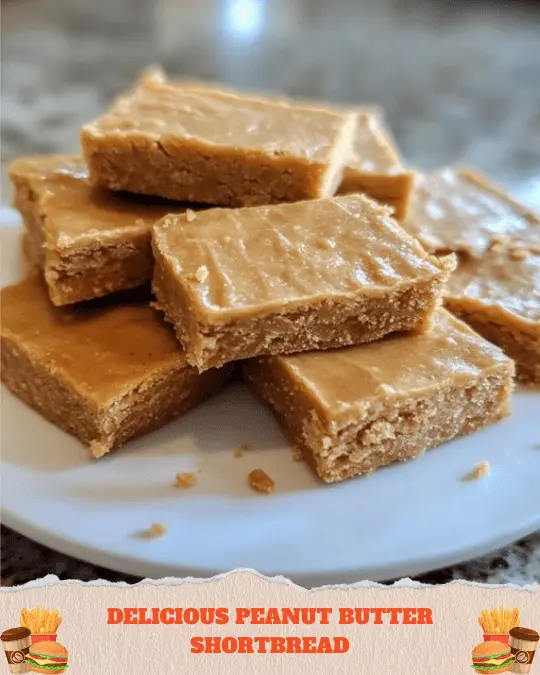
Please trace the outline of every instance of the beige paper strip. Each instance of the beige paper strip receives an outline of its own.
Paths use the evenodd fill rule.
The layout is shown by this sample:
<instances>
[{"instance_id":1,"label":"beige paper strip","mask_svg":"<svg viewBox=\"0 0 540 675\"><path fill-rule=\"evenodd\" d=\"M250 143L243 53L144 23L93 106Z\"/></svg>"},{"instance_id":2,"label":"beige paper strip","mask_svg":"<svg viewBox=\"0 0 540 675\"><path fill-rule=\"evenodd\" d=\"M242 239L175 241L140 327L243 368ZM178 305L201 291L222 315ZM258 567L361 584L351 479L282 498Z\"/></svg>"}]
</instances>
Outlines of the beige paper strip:
<instances>
[{"instance_id":1,"label":"beige paper strip","mask_svg":"<svg viewBox=\"0 0 540 675\"><path fill-rule=\"evenodd\" d=\"M59 582L54 576L16 589L0 589L1 631L19 626L22 608L57 609L62 619L55 639L68 649L70 675L83 674L147 675L155 673L195 673L203 675L235 675L242 673L285 675L328 673L378 675L456 675L473 672L471 657L473 647L484 641L483 631L478 622L482 609L518 608L521 626L540 631L540 587L486 586L461 583L430 587L404 581L392 586L362 583L352 587L329 587L308 591L283 580L271 580L249 571L237 571L208 580L176 580L148 581L132 586L101 583ZM287 645L346 647L345 653L192 653L192 645L207 645L205 638L232 638L219 643L227 649L258 647L284 649ZM167 621L181 617L187 621L211 617L220 622L209 624L109 624L108 619L152 617L152 607L156 617ZM315 616L314 624L284 624L250 623L250 619L274 620L294 617L294 608L305 608L299 617L309 621ZM343 617L357 616L369 622L362 625L338 622ZM530 666L530 673L540 675L540 655ZM3 655L0 661L0 674L11 672ZM253 638L282 638L273 643ZM309 641L282 639L312 637ZM148 608L146 615L132 608ZM236 623L238 608L243 622ZM290 608L285 618L283 608ZM364 608L359 613L350 608Z\"/></svg>"}]
</instances>

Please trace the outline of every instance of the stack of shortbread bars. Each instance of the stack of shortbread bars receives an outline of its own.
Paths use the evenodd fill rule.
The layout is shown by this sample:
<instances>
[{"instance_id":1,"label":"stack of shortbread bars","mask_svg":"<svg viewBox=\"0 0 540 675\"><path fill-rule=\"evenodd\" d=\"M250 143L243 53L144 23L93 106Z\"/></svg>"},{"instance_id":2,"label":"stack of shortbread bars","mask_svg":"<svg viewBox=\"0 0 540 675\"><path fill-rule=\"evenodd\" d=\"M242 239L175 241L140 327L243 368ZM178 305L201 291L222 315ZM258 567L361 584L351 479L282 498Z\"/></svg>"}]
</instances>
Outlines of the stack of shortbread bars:
<instances>
[{"instance_id":1,"label":"stack of shortbread bars","mask_svg":"<svg viewBox=\"0 0 540 675\"><path fill-rule=\"evenodd\" d=\"M540 218L472 169L448 168L424 176L404 166L378 108L273 98L224 90L208 83L168 80L158 68L144 72L132 90L118 97L104 115L81 130L82 155L19 158L10 167L15 203L25 222L23 245L29 267L26 280L2 290L2 379L15 394L53 423L80 438L96 458L174 419L240 375L276 415L295 448L325 482L339 481L421 453L459 435L467 434L507 416L515 371L523 381L540 383Z\"/></svg>"}]
</instances>

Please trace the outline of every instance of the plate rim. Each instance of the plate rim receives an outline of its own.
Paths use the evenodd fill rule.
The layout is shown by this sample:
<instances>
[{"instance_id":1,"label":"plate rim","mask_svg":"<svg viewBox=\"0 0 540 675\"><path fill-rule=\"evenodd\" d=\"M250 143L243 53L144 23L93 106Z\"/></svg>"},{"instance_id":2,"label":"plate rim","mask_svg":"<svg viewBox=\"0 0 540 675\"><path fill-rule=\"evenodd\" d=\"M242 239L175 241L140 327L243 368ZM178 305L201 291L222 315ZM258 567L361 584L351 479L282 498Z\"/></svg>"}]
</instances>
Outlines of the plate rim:
<instances>
[{"instance_id":1,"label":"plate rim","mask_svg":"<svg viewBox=\"0 0 540 675\"><path fill-rule=\"evenodd\" d=\"M540 515L534 517L523 526L505 531L503 535L497 534L486 537L474 546L455 549L453 553L444 554L424 560L414 558L402 561L394 567L390 564L380 566L381 573L363 573L361 567L354 569L349 568L326 570L315 573L302 574L256 569L258 573L268 577L282 576L305 588L312 588L335 584L355 583L366 580L380 582L411 577L443 569L463 563L504 548L519 540L540 530ZM174 568L168 564L155 562L151 563L137 556L128 556L95 546L87 546L65 536L33 525L28 519L19 516L2 505L2 524L38 543L59 553L75 558L83 564L87 563L125 574L144 578L161 579L169 577L182 578L208 578L231 571L217 568L193 567ZM153 568L161 571L157 575L150 571ZM399 572L400 568L408 572ZM140 573L144 568L145 574Z\"/></svg>"}]
</instances>

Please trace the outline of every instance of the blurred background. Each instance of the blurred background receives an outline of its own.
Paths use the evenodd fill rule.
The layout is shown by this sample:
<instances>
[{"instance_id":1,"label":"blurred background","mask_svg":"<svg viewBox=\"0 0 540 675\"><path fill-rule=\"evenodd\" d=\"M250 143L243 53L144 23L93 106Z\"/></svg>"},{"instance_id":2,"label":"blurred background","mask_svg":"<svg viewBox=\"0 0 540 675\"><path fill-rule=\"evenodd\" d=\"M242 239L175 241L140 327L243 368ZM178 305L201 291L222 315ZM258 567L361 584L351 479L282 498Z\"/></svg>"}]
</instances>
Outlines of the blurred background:
<instances>
[{"instance_id":1,"label":"blurred background","mask_svg":"<svg viewBox=\"0 0 540 675\"><path fill-rule=\"evenodd\" d=\"M428 169L448 162L463 161L475 164L540 207L540 3L499 0L3 0L2 9L2 166L18 154L77 150L79 125L99 114L118 91L130 85L139 69L151 62L162 64L170 74L187 75L245 87L350 102L376 102L384 107L405 158L415 166Z\"/></svg>"},{"instance_id":2,"label":"blurred background","mask_svg":"<svg viewBox=\"0 0 540 675\"><path fill-rule=\"evenodd\" d=\"M420 170L454 162L470 163L486 171L523 199L540 209L540 1L506 0L3 0L1 6L2 202L9 201L5 169L11 158L26 153L77 152L79 126L101 113L115 94L131 85L138 71L149 63L161 63L170 75L190 76L253 89L347 102L377 103L383 107L405 159ZM110 573L54 553L4 528L2 532L2 584L17 584L47 573L55 573L64 578L120 578ZM453 569L427 575L422 580L440 582L459 577L471 580L532 582L540 573L540 532L504 551Z\"/></svg>"}]
</instances>

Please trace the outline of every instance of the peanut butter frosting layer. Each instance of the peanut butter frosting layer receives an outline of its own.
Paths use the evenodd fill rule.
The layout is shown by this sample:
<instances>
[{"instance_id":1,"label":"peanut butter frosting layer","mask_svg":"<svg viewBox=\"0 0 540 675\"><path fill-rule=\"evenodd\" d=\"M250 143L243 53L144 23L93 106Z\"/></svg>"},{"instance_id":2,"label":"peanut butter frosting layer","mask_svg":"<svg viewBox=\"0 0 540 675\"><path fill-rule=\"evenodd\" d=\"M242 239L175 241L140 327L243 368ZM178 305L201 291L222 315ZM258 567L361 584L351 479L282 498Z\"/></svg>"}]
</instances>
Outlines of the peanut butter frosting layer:
<instances>
[{"instance_id":1,"label":"peanut butter frosting layer","mask_svg":"<svg viewBox=\"0 0 540 675\"><path fill-rule=\"evenodd\" d=\"M328 421L354 418L367 412L369 406L380 404L386 409L392 406L392 400L401 403L405 399L435 391L444 384L455 381L456 385L482 375L488 369L509 361L500 349L486 341L442 308L435 317L430 331L420 335L396 334L368 344L324 352L311 352L289 356L264 357L274 361L278 367L285 369L297 386L309 396L313 404Z\"/></svg>"},{"instance_id":2,"label":"peanut butter frosting layer","mask_svg":"<svg viewBox=\"0 0 540 675\"><path fill-rule=\"evenodd\" d=\"M328 298L345 297L361 292L377 295L438 276L450 264L427 254L414 238L405 233L389 214L390 210L361 195L349 195L327 199L233 210L215 209L198 213L195 220L188 222L186 216L168 216L154 227L154 242L161 254L169 261L179 277L189 285L196 312L217 312L234 313L300 305L305 301Z\"/></svg>"},{"instance_id":3,"label":"peanut butter frosting layer","mask_svg":"<svg viewBox=\"0 0 540 675\"><path fill-rule=\"evenodd\" d=\"M295 106L320 109L343 115L354 113L356 115L355 130L350 154L346 162L345 171L349 171L384 175L404 172L403 163L384 121L383 112L374 106L358 106L351 108L343 104L311 99L299 100L259 92L234 90L219 83L186 79L169 82L166 73L158 66L152 66L139 73L139 84L150 86L162 85L168 82L189 91L217 92L285 106Z\"/></svg>"},{"instance_id":4,"label":"peanut butter frosting layer","mask_svg":"<svg viewBox=\"0 0 540 675\"><path fill-rule=\"evenodd\" d=\"M474 171L463 168L446 168L439 171L419 177L406 222L403 226L419 240L430 252L459 252L480 258L490 247L494 236L514 234L540 224L540 219L527 209L513 200L502 190Z\"/></svg>"},{"instance_id":5,"label":"peanut butter frosting layer","mask_svg":"<svg viewBox=\"0 0 540 675\"><path fill-rule=\"evenodd\" d=\"M381 114L371 111L361 111L357 113L357 118L351 153L347 162L347 170L378 174L390 174L401 173L405 171L400 157L393 143L386 128Z\"/></svg>"},{"instance_id":6,"label":"peanut butter frosting layer","mask_svg":"<svg viewBox=\"0 0 540 675\"><path fill-rule=\"evenodd\" d=\"M12 340L32 360L44 366L53 374L67 381L99 404L107 404L140 383L146 377L174 365L185 364L184 355L172 331L147 303L126 301L129 296L111 296L110 302L102 301L68 310L54 307L50 301L44 284L37 275L18 284L2 289L0 296L2 307L2 337Z\"/></svg>"},{"instance_id":7,"label":"peanut butter frosting layer","mask_svg":"<svg viewBox=\"0 0 540 675\"><path fill-rule=\"evenodd\" d=\"M86 166L82 157L74 155L54 155L21 158L11 164L9 174L16 186L27 185L38 198L38 209L43 218L48 244L62 247L99 238L122 238L150 231L152 225L169 212L183 213L186 209L185 205L158 199L146 200L93 187L89 184Z\"/></svg>"},{"instance_id":8,"label":"peanut butter frosting layer","mask_svg":"<svg viewBox=\"0 0 540 675\"><path fill-rule=\"evenodd\" d=\"M285 106L277 102L242 97L220 91L205 89L196 90L174 84L170 84L150 75L141 79L137 88L116 100L107 114L83 128L83 132L92 136L113 135L117 137L144 136L162 144L166 150L168 142L173 144L180 138L215 147L231 147L271 154L296 156L317 162L327 163L333 151L352 115L298 106Z\"/></svg>"},{"instance_id":9,"label":"peanut butter frosting layer","mask_svg":"<svg viewBox=\"0 0 540 675\"><path fill-rule=\"evenodd\" d=\"M448 283L446 294L449 302L465 303L470 307L489 308L491 315L505 315L537 327L540 331L540 226L519 234L509 243L494 246L482 259L464 262L451 277Z\"/></svg>"}]
</instances>

